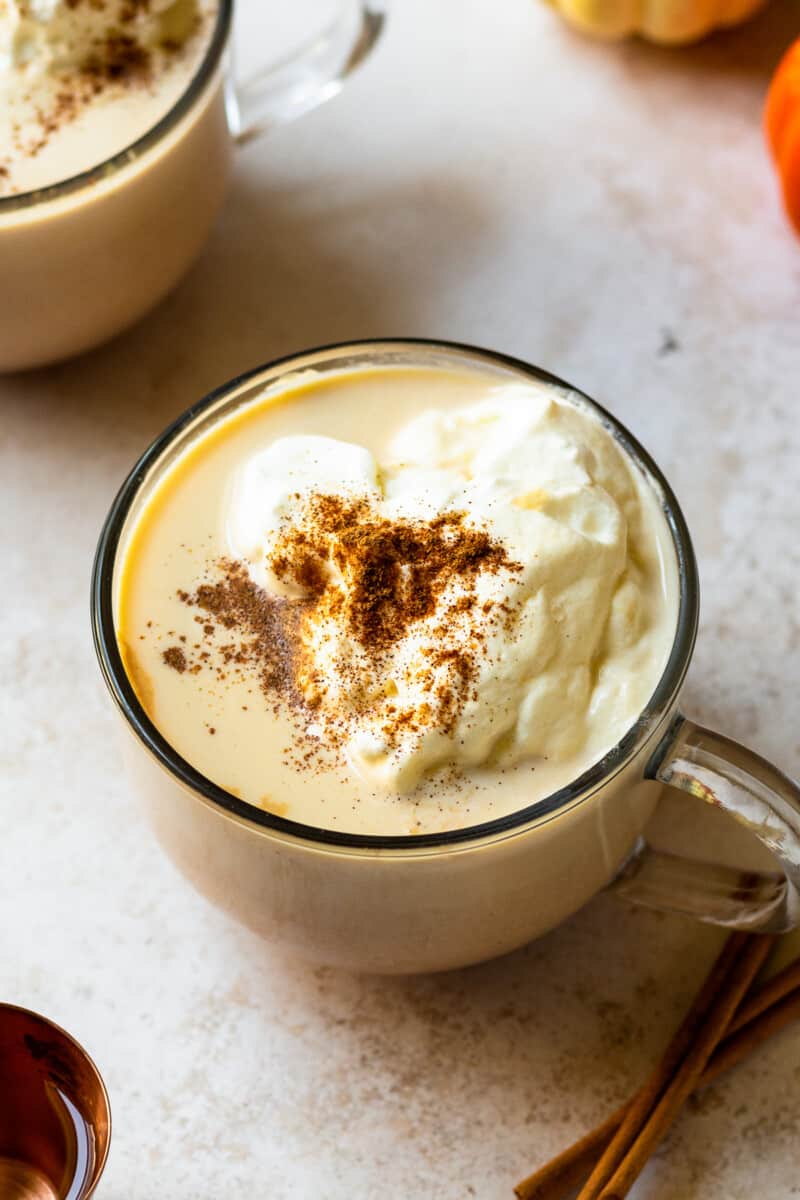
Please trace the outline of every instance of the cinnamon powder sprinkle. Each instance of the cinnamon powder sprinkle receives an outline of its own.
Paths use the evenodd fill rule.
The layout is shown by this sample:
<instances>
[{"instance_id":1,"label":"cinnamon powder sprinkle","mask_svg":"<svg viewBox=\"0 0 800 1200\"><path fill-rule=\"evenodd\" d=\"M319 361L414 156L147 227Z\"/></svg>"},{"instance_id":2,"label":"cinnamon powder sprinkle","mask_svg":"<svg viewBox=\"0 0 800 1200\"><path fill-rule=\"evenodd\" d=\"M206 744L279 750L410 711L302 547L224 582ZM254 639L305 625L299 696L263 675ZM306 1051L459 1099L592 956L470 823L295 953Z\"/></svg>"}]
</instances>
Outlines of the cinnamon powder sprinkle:
<instances>
[{"instance_id":1,"label":"cinnamon powder sprinkle","mask_svg":"<svg viewBox=\"0 0 800 1200\"><path fill-rule=\"evenodd\" d=\"M490 629L510 616L507 604L479 598L476 585L480 575L521 572L522 565L510 559L503 544L455 510L428 519L386 518L367 500L312 494L298 509L276 539L268 564L275 577L295 593L287 596L270 593L253 582L244 563L223 558L212 565L208 578L191 593L180 589L178 599L197 610L207 649L190 663L179 646L162 653L165 664L180 672L205 666L210 654L217 680L255 676L268 703L293 715L300 738L293 750L293 763L299 770L312 768L317 751L340 749L362 717L378 714L387 744L436 728L451 733L465 705L474 695L474 682ZM429 686L427 702L412 708L395 703L385 665L393 648L421 621L434 618L431 636L420 648L416 666ZM349 686L346 701L325 704L328 687L306 645L303 632L314 621L329 621L362 652L335 664ZM224 642L214 635L226 630Z\"/></svg>"},{"instance_id":2,"label":"cinnamon powder sprinkle","mask_svg":"<svg viewBox=\"0 0 800 1200\"><path fill-rule=\"evenodd\" d=\"M187 668L187 661L185 652L180 646L171 646L162 653L163 662L169 667L181 674L185 672Z\"/></svg>"},{"instance_id":3,"label":"cinnamon powder sprinkle","mask_svg":"<svg viewBox=\"0 0 800 1200\"><path fill-rule=\"evenodd\" d=\"M481 571L521 570L521 565L511 563L502 544L492 539L487 531L468 526L463 512L447 512L430 520L388 519L375 513L368 501L320 494L309 499L301 526L291 526L278 541L269 563L278 580L299 584L313 601L322 599L330 585L329 559L349 584L339 617L349 632L366 648L377 653L403 637L412 624L433 614L442 591L455 578L472 583ZM459 606L471 607L476 603L468 594L458 601Z\"/></svg>"}]
</instances>

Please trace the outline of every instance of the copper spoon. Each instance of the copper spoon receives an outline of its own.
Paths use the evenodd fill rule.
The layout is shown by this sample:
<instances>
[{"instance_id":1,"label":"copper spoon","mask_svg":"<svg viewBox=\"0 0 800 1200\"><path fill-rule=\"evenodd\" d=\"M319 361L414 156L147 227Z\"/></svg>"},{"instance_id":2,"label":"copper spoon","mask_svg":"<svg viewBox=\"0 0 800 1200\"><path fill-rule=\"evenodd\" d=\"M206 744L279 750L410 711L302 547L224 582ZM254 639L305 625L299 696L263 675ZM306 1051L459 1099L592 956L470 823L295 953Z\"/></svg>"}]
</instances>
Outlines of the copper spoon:
<instances>
[{"instance_id":1,"label":"copper spoon","mask_svg":"<svg viewBox=\"0 0 800 1200\"><path fill-rule=\"evenodd\" d=\"M0 1197L4 1200L89 1200L106 1164L110 1135L110 1109L106 1090L97 1068L81 1046L61 1028L29 1010L0 1003Z\"/></svg>"}]
</instances>

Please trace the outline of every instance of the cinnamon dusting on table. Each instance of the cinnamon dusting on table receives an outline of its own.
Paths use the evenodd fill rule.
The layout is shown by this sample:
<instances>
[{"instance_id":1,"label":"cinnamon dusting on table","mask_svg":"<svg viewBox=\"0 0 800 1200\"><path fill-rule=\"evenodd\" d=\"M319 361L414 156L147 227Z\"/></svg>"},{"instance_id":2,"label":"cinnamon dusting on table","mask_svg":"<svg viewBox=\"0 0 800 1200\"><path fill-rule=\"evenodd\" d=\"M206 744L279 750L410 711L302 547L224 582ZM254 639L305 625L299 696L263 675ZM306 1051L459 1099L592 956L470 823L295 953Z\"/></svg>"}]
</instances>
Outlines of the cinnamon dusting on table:
<instances>
[{"instance_id":1,"label":"cinnamon dusting on table","mask_svg":"<svg viewBox=\"0 0 800 1200\"><path fill-rule=\"evenodd\" d=\"M625 1196L692 1094L708 1085L789 1023L800 1019L800 960L796 959L761 986L750 987L775 942L774 935L737 933L731 934L677 1032L648 1079L635 1095L590 1132L516 1185L513 1192L521 1200L567 1200L579 1193L577 1200L621 1200Z\"/></svg>"}]
</instances>

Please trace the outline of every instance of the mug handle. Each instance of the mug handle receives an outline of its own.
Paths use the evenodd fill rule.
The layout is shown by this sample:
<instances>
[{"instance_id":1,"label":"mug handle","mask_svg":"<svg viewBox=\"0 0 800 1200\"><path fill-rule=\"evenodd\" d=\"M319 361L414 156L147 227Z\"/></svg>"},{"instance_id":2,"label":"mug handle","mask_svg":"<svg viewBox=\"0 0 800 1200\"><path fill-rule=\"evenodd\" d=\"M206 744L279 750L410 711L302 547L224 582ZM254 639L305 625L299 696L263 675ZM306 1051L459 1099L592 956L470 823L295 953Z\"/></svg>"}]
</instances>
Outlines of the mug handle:
<instances>
[{"instance_id":1,"label":"mug handle","mask_svg":"<svg viewBox=\"0 0 800 1200\"><path fill-rule=\"evenodd\" d=\"M751 872L720 865L696 861L654 849L641 838L610 887L631 903L690 915L703 921L750 931L782 932L794 927L800 917L800 787L772 764L736 742L678 715L648 764L644 776L682 790L725 811L773 853L781 870L774 873Z\"/></svg>"},{"instance_id":2,"label":"mug handle","mask_svg":"<svg viewBox=\"0 0 800 1200\"><path fill-rule=\"evenodd\" d=\"M311 36L299 49L286 58L259 71L247 81L237 82L230 68L227 75L225 100L228 124L234 140L240 144L276 125L292 120L336 95L352 71L363 62L378 41L385 24L385 6L378 0L342 0L336 14L327 27Z\"/></svg>"}]
</instances>

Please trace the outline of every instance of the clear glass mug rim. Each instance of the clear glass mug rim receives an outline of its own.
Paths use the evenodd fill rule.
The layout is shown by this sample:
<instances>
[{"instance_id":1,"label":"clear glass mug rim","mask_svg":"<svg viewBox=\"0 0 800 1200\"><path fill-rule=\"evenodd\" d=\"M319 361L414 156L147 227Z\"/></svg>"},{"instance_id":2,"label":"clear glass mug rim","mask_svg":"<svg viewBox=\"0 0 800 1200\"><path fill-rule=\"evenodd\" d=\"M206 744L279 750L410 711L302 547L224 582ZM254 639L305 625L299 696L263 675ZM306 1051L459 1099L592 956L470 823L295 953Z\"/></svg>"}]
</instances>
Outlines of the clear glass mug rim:
<instances>
[{"instance_id":1,"label":"clear glass mug rim","mask_svg":"<svg viewBox=\"0 0 800 1200\"><path fill-rule=\"evenodd\" d=\"M160 120L135 141L101 162L80 173L45 187L0 198L0 218L4 213L30 208L53 201L92 186L136 161L165 137L191 109L217 71L228 42L232 21L234 0L220 0L213 32L199 66L186 88L175 103Z\"/></svg>"},{"instance_id":2,"label":"clear glass mug rim","mask_svg":"<svg viewBox=\"0 0 800 1200\"><path fill-rule=\"evenodd\" d=\"M601 787L608 783L638 752L676 700L692 656L699 617L699 583L695 557L687 524L673 491L653 459L626 427L592 398L551 373L506 354L463 343L421 338L379 338L328 344L281 357L228 381L185 410L152 442L129 473L113 502L99 538L92 574L91 603L94 644L105 681L119 710L142 744L179 784L226 816L236 818L260 832L312 844L319 849L346 849L369 852L443 850L465 848L465 844L504 839L589 799ZM113 586L117 553L127 517L145 479L177 438L207 411L231 393L248 385L255 386L259 378L306 360L346 352L376 354L382 350L419 350L421 356L441 351L504 368L574 394L595 411L637 467L656 482L675 551L679 577L679 604L675 634L668 661L654 692L635 723L603 758L562 789L509 815L476 825L441 833L383 836L326 830L266 812L230 794L183 759L158 730L144 710L127 675L117 643L113 609Z\"/></svg>"}]
</instances>

